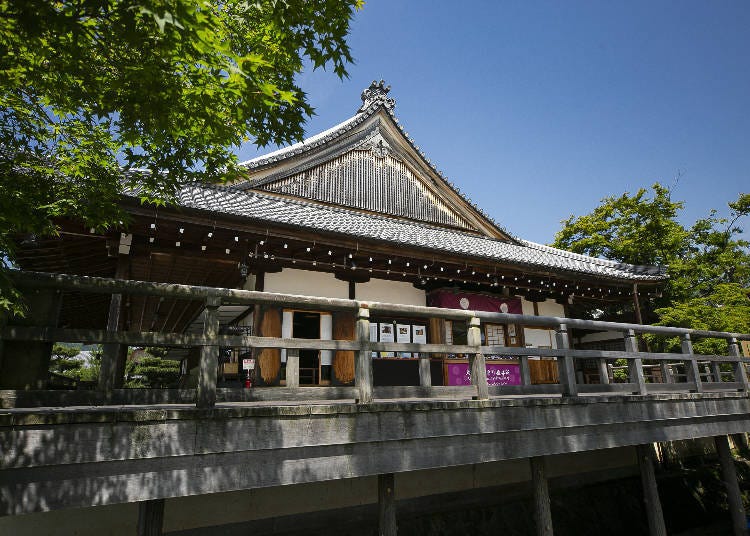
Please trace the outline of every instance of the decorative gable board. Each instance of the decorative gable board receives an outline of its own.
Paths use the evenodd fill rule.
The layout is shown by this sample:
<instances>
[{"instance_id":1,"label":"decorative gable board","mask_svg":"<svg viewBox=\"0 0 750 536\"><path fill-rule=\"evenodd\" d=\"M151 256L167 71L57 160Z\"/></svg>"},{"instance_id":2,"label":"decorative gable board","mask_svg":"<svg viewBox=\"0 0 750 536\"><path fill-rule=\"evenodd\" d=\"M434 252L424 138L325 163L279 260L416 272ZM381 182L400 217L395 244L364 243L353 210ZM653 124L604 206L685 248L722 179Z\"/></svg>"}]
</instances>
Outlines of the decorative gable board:
<instances>
[{"instance_id":1,"label":"decorative gable board","mask_svg":"<svg viewBox=\"0 0 750 536\"><path fill-rule=\"evenodd\" d=\"M478 230L458 212L450 207L397 156L382 137L376 136L363 146L340 155L324 163L261 186L256 189L399 217L471 231Z\"/></svg>"},{"instance_id":2,"label":"decorative gable board","mask_svg":"<svg viewBox=\"0 0 750 536\"><path fill-rule=\"evenodd\" d=\"M386 96L390 88L381 81L373 83L362 95L363 104L355 116L332 128L294 145L244 163L248 171L247 180L234 186L240 190L252 190L374 213L482 235L516 244L516 239L500 228L466 198L438 172L410 138L393 114L394 101Z\"/></svg>"}]
</instances>

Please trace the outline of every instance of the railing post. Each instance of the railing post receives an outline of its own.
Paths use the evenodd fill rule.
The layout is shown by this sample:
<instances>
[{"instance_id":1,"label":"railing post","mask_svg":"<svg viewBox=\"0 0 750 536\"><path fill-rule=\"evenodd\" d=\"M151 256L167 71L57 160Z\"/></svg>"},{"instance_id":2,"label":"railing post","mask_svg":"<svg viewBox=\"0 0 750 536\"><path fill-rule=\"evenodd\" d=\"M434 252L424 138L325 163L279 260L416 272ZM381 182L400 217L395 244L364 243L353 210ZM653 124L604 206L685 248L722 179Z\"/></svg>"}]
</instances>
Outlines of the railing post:
<instances>
[{"instance_id":1,"label":"railing post","mask_svg":"<svg viewBox=\"0 0 750 536\"><path fill-rule=\"evenodd\" d=\"M575 369L573 357L566 351L562 358L557 358L560 380L563 387L563 395L568 396L578 396L577 381L575 375ZM556 331L556 340L558 349L566 350L570 349L568 330L566 324L558 324Z\"/></svg>"},{"instance_id":2,"label":"railing post","mask_svg":"<svg viewBox=\"0 0 750 536\"><path fill-rule=\"evenodd\" d=\"M746 369L742 361L738 361L733 364L734 377L734 381L742 383L742 389L745 393L749 390L748 379ZM729 348L729 355L735 357L742 358L737 339L733 337L728 340Z\"/></svg>"},{"instance_id":3,"label":"railing post","mask_svg":"<svg viewBox=\"0 0 750 536\"><path fill-rule=\"evenodd\" d=\"M663 383L673 383L674 379L670 368L668 360L660 360L660 368L662 376Z\"/></svg>"},{"instance_id":4,"label":"railing post","mask_svg":"<svg viewBox=\"0 0 750 536\"><path fill-rule=\"evenodd\" d=\"M215 405L216 397L217 371L219 352L219 348L217 339L219 331L219 322L218 309L221 303L221 297L210 297L206 299L205 310L204 337L207 339L201 349L196 406L200 408L211 408Z\"/></svg>"},{"instance_id":5,"label":"railing post","mask_svg":"<svg viewBox=\"0 0 750 536\"><path fill-rule=\"evenodd\" d=\"M294 388L299 387L299 349L287 349L286 356L287 356L286 365L286 387Z\"/></svg>"},{"instance_id":6,"label":"railing post","mask_svg":"<svg viewBox=\"0 0 750 536\"><path fill-rule=\"evenodd\" d=\"M693 348L690 335L688 333L681 335L681 343L682 353L690 356L686 362L687 382L690 383L694 383L695 391L699 393L703 391L702 381L700 375L700 373L697 362L693 354Z\"/></svg>"},{"instance_id":7,"label":"railing post","mask_svg":"<svg viewBox=\"0 0 750 536\"><path fill-rule=\"evenodd\" d=\"M430 354L426 354L422 351L419 356L419 369L420 387L431 387L432 385L431 379L430 358Z\"/></svg>"},{"instance_id":8,"label":"railing post","mask_svg":"<svg viewBox=\"0 0 750 536\"><path fill-rule=\"evenodd\" d=\"M598 361L599 375L601 384L610 384L608 366L606 358L599 358Z\"/></svg>"},{"instance_id":9,"label":"railing post","mask_svg":"<svg viewBox=\"0 0 750 536\"><path fill-rule=\"evenodd\" d=\"M720 383L722 379L720 367L720 363L717 361L710 361L710 365L711 373L714 381Z\"/></svg>"},{"instance_id":10,"label":"railing post","mask_svg":"<svg viewBox=\"0 0 750 536\"><path fill-rule=\"evenodd\" d=\"M520 368L521 382L523 386L527 386L531 385L531 375L529 361L529 356L522 356L519 358L520 364Z\"/></svg>"},{"instance_id":11,"label":"railing post","mask_svg":"<svg viewBox=\"0 0 750 536\"><path fill-rule=\"evenodd\" d=\"M359 346L355 363L355 384L359 393L359 397L357 401L360 404L368 404L373 402L373 386L372 363L370 336L370 329L369 310L366 304L360 304L356 324L357 339Z\"/></svg>"},{"instance_id":12,"label":"railing post","mask_svg":"<svg viewBox=\"0 0 750 536\"><path fill-rule=\"evenodd\" d=\"M628 369L630 382L637 384L637 390L636 394L647 395L647 391L643 369L642 359L638 357L636 358L628 358ZM638 342L634 330L631 329L624 333L625 348L627 353L636 353L639 351L638 346Z\"/></svg>"},{"instance_id":13,"label":"railing post","mask_svg":"<svg viewBox=\"0 0 750 536\"><path fill-rule=\"evenodd\" d=\"M98 383L98 390L109 394L115 386L116 380L115 376L117 368L117 360L120 353L120 344L116 343L106 343L102 345L102 355ZM122 302L122 294L111 294L107 325L107 332L115 332L118 330L120 314Z\"/></svg>"},{"instance_id":14,"label":"railing post","mask_svg":"<svg viewBox=\"0 0 750 536\"><path fill-rule=\"evenodd\" d=\"M467 336L467 344L476 348L476 352L470 355L470 367L472 384L477 387L477 399L481 400L485 400L489 399L488 383L486 372L486 364L485 357L481 352L481 338L480 321L478 317L472 316L469 321Z\"/></svg>"}]
</instances>

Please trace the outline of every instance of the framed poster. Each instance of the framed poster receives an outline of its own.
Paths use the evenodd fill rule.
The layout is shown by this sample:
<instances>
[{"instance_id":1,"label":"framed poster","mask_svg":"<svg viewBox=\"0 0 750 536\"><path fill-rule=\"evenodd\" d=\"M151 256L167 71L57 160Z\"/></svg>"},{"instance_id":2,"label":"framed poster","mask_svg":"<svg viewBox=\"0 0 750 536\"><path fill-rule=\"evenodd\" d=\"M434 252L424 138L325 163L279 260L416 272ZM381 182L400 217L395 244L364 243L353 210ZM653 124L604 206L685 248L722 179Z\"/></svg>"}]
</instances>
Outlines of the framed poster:
<instances>
[{"instance_id":1,"label":"framed poster","mask_svg":"<svg viewBox=\"0 0 750 536\"><path fill-rule=\"evenodd\" d=\"M405 324L396 324L396 342L401 343L411 343L411 325ZM403 358L407 358L411 357L411 353L407 352L399 352L398 356Z\"/></svg>"},{"instance_id":2,"label":"framed poster","mask_svg":"<svg viewBox=\"0 0 750 536\"><path fill-rule=\"evenodd\" d=\"M379 323L379 338L380 342L395 342L394 329L394 325L390 323ZM395 353L391 352L381 352L381 357L393 357Z\"/></svg>"},{"instance_id":3,"label":"framed poster","mask_svg":"<svg viewBox=\"0 0 750 536\"><path fill-rule=\"evenodd\" d=\"M486 370L488 385L492 386L513 385L521 385L520 368L518 364L510 363L486 363ZM471 377L469 364L465 361L455 363L446 363L447 373L448 385L471 385Z\"/></svg>"},{"instance_id":4,"label":"framed poster","mask_svg":"<svg viewBox=\"0 0 750 536\"><path fill-rule=\"evenodd\" d=\"M427 344L426 327L422 325L412 325L412 342L418 344ZM419 357L419 353L414 353L412 357Z\"/></svg>"}]
</instances>

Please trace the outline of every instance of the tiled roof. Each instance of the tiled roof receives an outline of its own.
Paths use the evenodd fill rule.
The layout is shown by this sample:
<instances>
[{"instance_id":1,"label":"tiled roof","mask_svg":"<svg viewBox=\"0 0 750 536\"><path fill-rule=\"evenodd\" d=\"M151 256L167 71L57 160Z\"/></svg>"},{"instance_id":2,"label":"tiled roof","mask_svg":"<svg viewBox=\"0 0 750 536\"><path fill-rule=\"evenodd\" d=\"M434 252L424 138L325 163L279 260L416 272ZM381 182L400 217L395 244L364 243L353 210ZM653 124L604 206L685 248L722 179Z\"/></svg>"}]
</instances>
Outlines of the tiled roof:
<instances>
[{"instance_id":1,"label":"tiled roof","mask_svg":"<svg viewBox=\"0 0 750 536\"><path fill-rule=\"evenodd\" d=\"M231 187L201 186L196 185L184 188L177 197L177 203L181 206L275 223L291 225L323 232L340 233L358 238L383 241L407 247L415 247L515 265L524 266L539 270L557 270L612 279L638 281L658 281L667 278L662 267L638 266L585 256L522 240L516 244L439 227L302 201L286 199Z\"/></svg>"},{"instance_id":2,"label":"tiled roof","mask_svg":"<svg viewBox=\"0 0 750 536\"><path fill-rule=\"evenodd\" d=\"M350 132L380 110L384 110L404 137L426 165L444 181L446 185L456 193L493 226L512 239L518 240L513 234L493 218L465 194L461 192L459 187L445 176L420 148L406 130L394 113L395 101L387 97L390 87L381 82L373 81L370 87L363 92L362 96L363 104L354 116L331 128L292 145L246 161L239 164L247 168L250 172L267 167L331 143ZM241 188L252 188L256 185L264 183L264 178L256 180L252 179L236 185ZM368 91L375 92L368 95Z\"/></svg>"}]
</instances>

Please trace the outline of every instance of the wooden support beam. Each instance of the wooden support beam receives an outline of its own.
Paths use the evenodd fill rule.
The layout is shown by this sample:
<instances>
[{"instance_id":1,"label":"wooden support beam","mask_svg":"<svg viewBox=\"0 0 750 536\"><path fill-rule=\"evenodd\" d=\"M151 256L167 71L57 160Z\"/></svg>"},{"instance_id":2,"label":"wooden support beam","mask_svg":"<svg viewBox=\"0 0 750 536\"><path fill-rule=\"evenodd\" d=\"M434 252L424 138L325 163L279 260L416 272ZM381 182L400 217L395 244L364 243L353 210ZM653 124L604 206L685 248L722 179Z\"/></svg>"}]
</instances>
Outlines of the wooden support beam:
<instances>
[{"instance_id":1,"label":"wooden support beam","mask_svg":"<svg viewBox=\"0 0 750 536\"><path fill-rule=\"evenodd\" d=\"M480 352L481 340L481 334L480 321L478 317L473 317L468 321L467 340L469 346L475 347L475 351L470 354L470 371L472 384L476 386L477 390L477 399L481 400L485 400L489 399L487 375L486 374L486 363L485 356Z\"/></svg>"},{"instance_id":2,"label":"wooden support beam","mask_svg":"<svg viewBox=\"0 0 750 536\"><path fill-rule=\"evenodd\" d=\"M395 496L394 481L394 473L378 474L378 532L379 536L397 536L397 526Z\"/></svg>"},{"instance_id":3,"label":"wooden support beam","mask_svg":"<svg viewBox=\"0 0 750 536\"><path fill-rule=\"evenodd\" d=\"M578 396L578 390L573 357L569 352L565 352L564 356L557 359L560 381L563 387L563 394L566 396ZM556 329L556 340L558 349L569 350L570 348L568 329L566 324L559 324Z\"/></svg>"},{"instance_id":4,"label":"wooden support beam","mask_svg":"<svg viewBox=\"0 0 750 536\"><path fill-rule=\"evenodd\" d=\"M629 381L637 386L636 394L646 395L647 391L643 369L642 358L633 358L628 360L628 365ZM626 331L624 335L625 348L627 353L636 353L639 351L637 338L633 329Z\"/></svg>"},{"instance_id":5,"label":"wooden support beam","mask_svg":"<svg viewBox=\"0 0 750 536\"><path fill-rule=\"evenodd\" d=\"M355 385L358 389L359 395L357 402L361 404L370 404L373 400L373 384L372 361L370 342L370 329L369 310L366 304L361 304L358 311L356 326L356 331L359 348L356 355L355 366Z\"/></svg>"},{"instance_id":6,"label":"wooden support beam","mask_svg":"<svg viewBox=\"0 0 750 536\"><path fill-rule=\"evenodd\" d=\"M733 526L733 534L736 536L743 536L748 535L746 515L742 500L742 496L739 488L736 470L733 457L731 453L727 436L714 436L714 442L722 470L722 474L727 493L727 499Z\"/></svg>"},{"instance_id":7,"label":"wooden support beam","mask_svg":"<svg viewBox=\"0 0 750 536\"><path fill-rule=\"evenodd\" d=\"M703 392L703 388L697 361L694 355L690 334L681 334L681 345L682 353L690 355L690 359L685 362L685 365L687 377L687 382L693 384L695 392Z\"/></svg>"},{"instance_id":8,"label":"wooden support beam","mask_svg":"<svg viewBox=\"0 0 750 536\"><path fill-rule=\"evenodd\" d=\"M164 499L155 499L157 500L142 501L138 503L138 513L137 536L161 536L163 533Z\"/></svg>"},{"instance_id":9,"label":"wooden support beam","mask_svg":"<svg viewBox=\"0 0 750 536\"><path fill-rule=\"evenodd\" d=\"M644 503L646 510L649 528L649 534L652 536L666 536L667 533L664 521L662 509L659 497L653 461L654 457L653 448L653 444L641 444L636 447L638 460L642 483L644 496Z\"/></svg>"},{"instance_id":10,"label":"wooden support beam","mask_svg":"<svg viewBox=\"0 0 750 536\"><path fill-rule=\"evenodd\" d=\"M530 462L531 476L533 488L534 518L537 536L552 536L554 532L552 523L549 492L547 479L545 473L544 457L531 457Z\"/></svg>"},{"instance_id":11,"label":"wooden support beam","mask_svg":"<svg viewBox=\"0 0 750 536\"><path fill-rule=\"evenodd\" d=\"M219 322L218 309L221 303L221 299L216 297L206 299L205 319L204 328L204 335L211 343L202 346L201 349L197 396L196 405L199 408L211 408L215 405L216 397L217 370L219 354L219 347L216 343L216 338L219 331Z\"/></svg>"}]
</instances>

